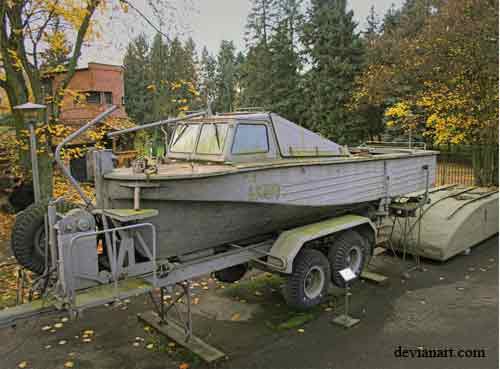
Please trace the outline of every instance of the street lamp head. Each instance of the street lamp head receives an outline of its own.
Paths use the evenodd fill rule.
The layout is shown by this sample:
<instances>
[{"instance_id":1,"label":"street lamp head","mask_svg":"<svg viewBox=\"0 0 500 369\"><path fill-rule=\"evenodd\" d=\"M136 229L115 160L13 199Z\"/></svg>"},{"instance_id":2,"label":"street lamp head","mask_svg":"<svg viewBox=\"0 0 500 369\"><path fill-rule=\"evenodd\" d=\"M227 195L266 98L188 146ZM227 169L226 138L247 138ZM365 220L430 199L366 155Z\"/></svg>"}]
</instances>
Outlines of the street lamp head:
<instances>
[{"instance_id":1,"label":"street lamp head","mask_svg":"<svg viewBox=\"0 0 500 369\"><path fill-rule=\"evenodd\" d=\"M27 118L36 119L39 113L45 110L46 109L46 105L31 103L32 102L28 102L21 105L17 105L12 109L19 111Z\"/></svg>"}]
</instances>

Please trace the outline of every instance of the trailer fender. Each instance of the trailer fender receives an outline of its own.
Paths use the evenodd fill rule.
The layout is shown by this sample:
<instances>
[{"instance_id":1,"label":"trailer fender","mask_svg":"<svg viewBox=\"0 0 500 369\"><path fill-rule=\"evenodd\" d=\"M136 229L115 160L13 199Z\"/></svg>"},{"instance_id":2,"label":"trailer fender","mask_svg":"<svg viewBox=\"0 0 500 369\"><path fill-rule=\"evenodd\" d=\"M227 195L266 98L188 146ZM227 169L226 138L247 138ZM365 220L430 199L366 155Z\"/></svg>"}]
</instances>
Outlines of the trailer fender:
<instances>
[{"instance_id":1,"label":"trailer fender","mask_svg":"<svg viewBox=\"0 0 500 369\"><path fill-rule=\"evenodd\" d=\"M281 233L274 243L269 252L268 263L271 267L282 273L288 274L292 273L294 259L306 242L320 238L342 231L354 228L367 223L373 232L374 236L376 235L376 227L369 218L357 215L350 214L333 218L323 221L295 228Z\"/></svg>"}]
</instances>

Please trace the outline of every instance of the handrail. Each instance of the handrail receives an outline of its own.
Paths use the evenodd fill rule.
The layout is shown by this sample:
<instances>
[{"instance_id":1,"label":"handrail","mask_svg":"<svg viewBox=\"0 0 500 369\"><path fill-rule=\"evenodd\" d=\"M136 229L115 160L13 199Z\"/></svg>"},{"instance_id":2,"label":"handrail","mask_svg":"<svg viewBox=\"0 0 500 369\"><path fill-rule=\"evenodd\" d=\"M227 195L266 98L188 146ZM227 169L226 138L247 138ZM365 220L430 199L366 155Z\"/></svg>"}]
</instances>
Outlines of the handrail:
<instances>
[{"instance_id":1,"label":"handrail","mask_svg":"<svg viewBox=\"0 0 500 369\"><path fill-rule=\"evenodd\" d=\"M68 246L69 258L71 261L73 256L73 251L75 247L75 242L79 239L108 233L112 233L113 237L113 240L108 258L111 268L111 274L116 292L120 275L118 275L118 269L117 260L118 256L116 244L116 232L141 228L147 228L151 229L152 241L152 247L153 249L151 261L153 265L152 271L153 279L153 286L156 286L157 280L157 239L156 228L154 224L148 222L146 223L136 223L118 227L95 231L90 231L77 234L71 238ZM71 269L70 271L71 285L64 291L69 297L70 301L74 302L74 277L83 277L80 275L75 275Z\"/></svg>"},{"instance_id":2,"label":"handrail","mask_svg":"<svg viewBox=\"0 0 500 369\"><path fill-rule=\"evenodd\" d=\"M60 167L62 172L69 180L72 186L75 188L87 207L92 207L92 201L87 197L76 179L72 176L70 171L63 162L60 157L62 148L69 142L82 134L90 128L108 116L118 108L118 106L114 105L108 109L86 124L62 140L57 147L55 151L55 158L56 162Z\"/></svg>"},{"instance_id":3,"label":"handrail","mask_svg":"<svg viewBox=\"0 0 500 369\"><path fill-rule=\"evenodd\" d=\"M150 123L142 125L113 132L108 133L107 136L109 138L120 135L137 131L167 124L170 124L186 120L189 120L198 117L207 115L208 114L204 111L196 113L182 117L174 118Z\"/></svg>"}]
</instances>

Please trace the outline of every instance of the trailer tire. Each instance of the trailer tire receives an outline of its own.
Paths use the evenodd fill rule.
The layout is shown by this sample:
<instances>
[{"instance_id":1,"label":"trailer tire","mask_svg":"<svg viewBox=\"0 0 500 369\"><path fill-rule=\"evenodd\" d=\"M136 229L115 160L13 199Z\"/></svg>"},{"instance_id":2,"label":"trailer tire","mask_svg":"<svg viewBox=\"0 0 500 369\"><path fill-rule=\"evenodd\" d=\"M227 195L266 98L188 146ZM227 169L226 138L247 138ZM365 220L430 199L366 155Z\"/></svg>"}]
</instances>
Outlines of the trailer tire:
<instances>
[{"instance_id":1,"label":"trailer tire","mask_svg":"<svg viewBox=\"0 0 500 369\"><path fill-rule=\"evenodd\" d=\"M215 278L221 282L228 283L233 283L240 280L248 270L248 264L244 263L244 264L235 265L215 272L214 273Z\"/></svg>"},{"instance_id":2,"label":"trailer tire","mask_svg":"<svg viewBox=\"0 0 500 369\"><path fill-rule=\"evenodd\" d=\"M292 273L288 278L285 287L284 296L286 301L289 306L297 310L307 310L319 304L327 294L330 278L330 266L328 260L324 254L317 250L313 249L302 249L295 258Z\"/></svg>"},{"instance_id":3,"label":"trailer tire","mask_svg":"<svg viewBox=\"0 0 500 369\"><path fill-rule=\"evenodd\" d=\"M357 276L361 275L362 271L370 256L370 252L371 248L369 242L357 232L353 230L348 230L338 235L330 249L328 254L331 270L332 282L337 286L342 288L345 287L345 283L339 272L349 266Z\"/></svg>"},{"instance_id":4,"label":"trailer tire","mask_svg":"<svg viewBox=\"0 0 500 369\"><path fill-rule=\"evenodd\" d=\"M44 247L45 229L44 217L48 209L48 202L32 204L16 215L16 218L13 227L11 237L11 248L13 253L19 264L37 274L43 274L45 267L45 256L43 251ZM77 207L78 206L70 202L62 201L56 205L57 212L63 214Z\"/></svg>"}]
</instances>

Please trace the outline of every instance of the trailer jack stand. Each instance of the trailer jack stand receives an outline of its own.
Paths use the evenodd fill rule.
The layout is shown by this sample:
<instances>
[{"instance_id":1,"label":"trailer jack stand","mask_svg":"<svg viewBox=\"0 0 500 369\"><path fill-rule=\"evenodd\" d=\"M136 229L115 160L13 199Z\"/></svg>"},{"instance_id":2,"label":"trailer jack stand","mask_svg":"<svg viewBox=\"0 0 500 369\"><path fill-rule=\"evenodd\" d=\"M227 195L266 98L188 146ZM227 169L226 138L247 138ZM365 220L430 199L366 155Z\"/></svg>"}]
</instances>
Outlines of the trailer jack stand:
<instances>
[{"instance_id":1,"label":"trailer jack stand","mask_svg":"<svg viewBox=\"0 0 500 369\"><path fill-rule=\"evenodd\" d=\"M188 280L177 284L183 291L173 296L173 300L166 305L165 287L160 288L160 298L157 302L153 292L150 292L150 297L153 303L154 311L138 314L138 319L155 329L159 333L175 341L180 345L193 352L206 362L211 363L223 358L227 356L223 352L205 342L193 334L192 329L192 320L191 301L190 284ZM179 318L175 319L168 316L169 310L174 310ZM179 305L185 304L186 313L180 312ZM173 287L172 292L176 289Z\"/></svg>"}]
</instances>

